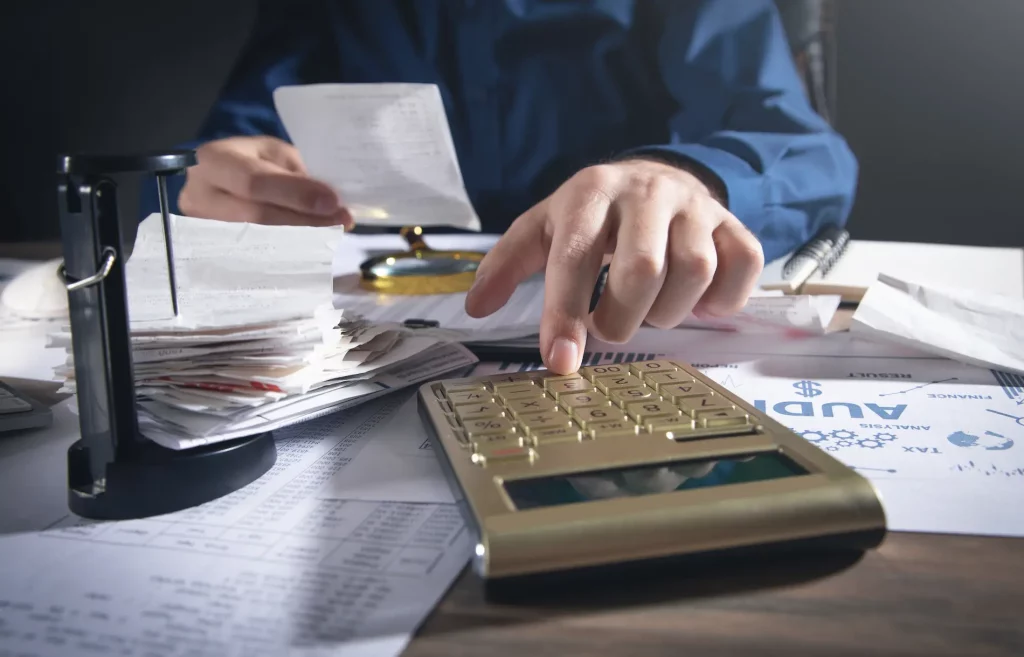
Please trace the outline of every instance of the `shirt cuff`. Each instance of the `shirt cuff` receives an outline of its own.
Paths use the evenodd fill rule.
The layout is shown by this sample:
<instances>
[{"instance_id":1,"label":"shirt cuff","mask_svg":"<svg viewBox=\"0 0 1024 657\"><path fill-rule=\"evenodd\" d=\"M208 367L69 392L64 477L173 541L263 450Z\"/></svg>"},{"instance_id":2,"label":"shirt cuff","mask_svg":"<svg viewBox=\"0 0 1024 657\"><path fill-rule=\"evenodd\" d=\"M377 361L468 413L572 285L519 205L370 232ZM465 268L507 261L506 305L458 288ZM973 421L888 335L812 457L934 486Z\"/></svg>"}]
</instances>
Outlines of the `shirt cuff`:
<instances>
[{"instance_id":1,"label":"shirt cuff","mask_svg":"<svg viewBox=\"0 0 1024 657\"><path fill-rule=\"evenodd\" d=\"M693 172L708 183L707 176L713 177L709 187L716 187L725 194L725 198L720 200L738 219L752 229L757 227L749 225L752 219L763 215L766 199L764 192L764 178L742 159L724 151L699 144L648 145L624 152L620 159L636 156L650 156L676 163Z\"/></svg>"}]
</instances>

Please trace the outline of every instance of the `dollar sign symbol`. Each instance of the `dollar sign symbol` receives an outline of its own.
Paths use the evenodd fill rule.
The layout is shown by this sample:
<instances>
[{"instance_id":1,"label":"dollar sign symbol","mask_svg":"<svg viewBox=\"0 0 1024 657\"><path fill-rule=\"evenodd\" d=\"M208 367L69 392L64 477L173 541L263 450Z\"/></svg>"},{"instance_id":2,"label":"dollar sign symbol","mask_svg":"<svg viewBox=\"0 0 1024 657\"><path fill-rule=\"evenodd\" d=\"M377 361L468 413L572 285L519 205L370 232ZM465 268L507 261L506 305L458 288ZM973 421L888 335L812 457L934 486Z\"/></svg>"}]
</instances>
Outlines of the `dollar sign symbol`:
<instances>
[{"instance_id":1,"label":"dollar sign symbol","mask_svg":"<svg viewBox=\"0 0 1024 657\"><path fill-rule=\"evenodd\" d=\"M793 387L797 389L799 395L806 397L814 397L823 393L819 388L821 384L817 382L806 380L802 380L793 384Z\"/></svg>"}]
</instances>

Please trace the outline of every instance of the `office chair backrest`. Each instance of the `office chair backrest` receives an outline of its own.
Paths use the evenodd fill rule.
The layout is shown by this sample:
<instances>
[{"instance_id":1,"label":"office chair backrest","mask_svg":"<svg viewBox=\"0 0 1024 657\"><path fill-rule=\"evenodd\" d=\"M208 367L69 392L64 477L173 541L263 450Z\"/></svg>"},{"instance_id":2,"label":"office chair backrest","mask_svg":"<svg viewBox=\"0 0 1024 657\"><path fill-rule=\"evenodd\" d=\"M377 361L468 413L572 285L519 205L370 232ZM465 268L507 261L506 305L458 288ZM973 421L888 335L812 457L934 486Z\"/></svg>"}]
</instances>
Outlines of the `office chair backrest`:
<instances>
[{"instance_id":1,"label":"office chair backrest","mask_svg":"<svg viewBox=\"0 0 1024 657\"><path fill-rule=\"evenodd\" d=\"M835 29L836 11L836 0L776 0L795 60L814 108L821 116L834 125L836 121L836 33Z\"/></svg>"}]
</instances>

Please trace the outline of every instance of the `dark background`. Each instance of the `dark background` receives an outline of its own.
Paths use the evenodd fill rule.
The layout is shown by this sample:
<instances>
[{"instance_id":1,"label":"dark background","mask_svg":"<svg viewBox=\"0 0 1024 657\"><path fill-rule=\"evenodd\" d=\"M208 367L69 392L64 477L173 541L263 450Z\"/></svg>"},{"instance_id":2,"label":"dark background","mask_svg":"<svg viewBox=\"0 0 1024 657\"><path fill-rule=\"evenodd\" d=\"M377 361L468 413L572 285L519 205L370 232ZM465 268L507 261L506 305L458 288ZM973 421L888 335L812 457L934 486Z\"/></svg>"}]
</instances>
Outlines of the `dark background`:
<instances>
[{"instance_id":1,"label":"dark background","mask_svg":"<svg viewBox=\"0 0 1024 657\"><path fill-rule=\"evenodd\" d=\"M860 190L850 226L855 238L995 245L1024 245L1024 117L1024 0L840 0L838 22L838 125L861 161ZM53 170L56 154L65 151L136 151L163 148L191 137L215 96L252 24L253 0L179 0L157 4L135 0L15 0L0 8L0 60L4 69L0 127L0 242L57 239ZM124 202L135 203L130 190Z\"/></svg>"}]
</instances>

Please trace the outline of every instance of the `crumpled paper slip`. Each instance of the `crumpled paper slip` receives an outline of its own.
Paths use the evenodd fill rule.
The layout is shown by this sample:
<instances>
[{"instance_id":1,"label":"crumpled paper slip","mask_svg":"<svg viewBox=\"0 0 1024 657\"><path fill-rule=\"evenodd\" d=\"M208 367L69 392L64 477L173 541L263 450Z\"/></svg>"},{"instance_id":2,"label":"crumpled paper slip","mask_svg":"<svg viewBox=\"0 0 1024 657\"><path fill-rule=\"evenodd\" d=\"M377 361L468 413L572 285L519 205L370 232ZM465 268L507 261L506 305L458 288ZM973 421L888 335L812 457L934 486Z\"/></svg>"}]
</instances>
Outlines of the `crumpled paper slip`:
<instances>
[{"instance_id":1,"label":"crumpled paper slip","mask_svg":"<svg viewBox=\"0 0 1024 657\"><path fill-rule=\"evenodd\" d=\"M712 329L751 333L781 333L791 335L821 335L826 333L842 299L839 295L783 295L779 293L762 292L749 297L744 307L732 316L712 319L700 319L690 316L685 319L680 327Z\"/></svg>"},{"instance_id":2,"label":"crumpled paper slip","mask_svg":"<svg viewBox=\"0 0 1024 657\"><path fill-rule=\"evenodd\" d=\"M955 360L987 368L1024 374L1024 299L986 294L978 291L934 287L881 274L867 291L852 319L850 332L878 339L885 339L908 345Z\"/></svg>"}]
</instances>

